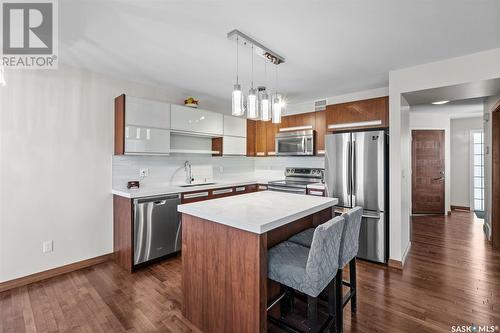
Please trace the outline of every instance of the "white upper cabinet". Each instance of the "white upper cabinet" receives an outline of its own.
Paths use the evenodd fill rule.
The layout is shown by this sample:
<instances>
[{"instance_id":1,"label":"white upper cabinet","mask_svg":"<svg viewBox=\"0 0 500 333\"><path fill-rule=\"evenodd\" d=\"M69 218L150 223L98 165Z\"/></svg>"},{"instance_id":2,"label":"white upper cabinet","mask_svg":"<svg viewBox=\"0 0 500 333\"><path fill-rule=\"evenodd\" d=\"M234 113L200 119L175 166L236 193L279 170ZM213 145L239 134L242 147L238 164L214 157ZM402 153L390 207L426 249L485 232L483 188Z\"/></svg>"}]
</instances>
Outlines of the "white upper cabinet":
<instances>
[{"instance_id":1,"label":"white upper cabinet","mask_svg":"<svg viewBox=\"0 0 500 333\"><path fill-rule=\"evenodd\" d=\"M140 127L170 129L170 120L171 116L170 113L171 105L167 103L130 96L127 95L125 99L125 124Z\"/></svg>"},{"instance_id":2,"label":"white upper cabinet","mask_svg":"<svg viewBox=\"0 0 500 333\"><path fill-rule=\"evenodd\" d=\"M233 116L223 115L224 121L224 135L234 136L239 137L246 137L247 135L247 123L246 118L235 117Z\"/></svg>"},{"instance_id":3,"label":"white upper cabinet","mask_svg":"<svg viewBox=\"0 0 500 333\"><path fill-rule=\"evenodd\" d=\"M125 125L125 154L138 155L168 155L170 152L170 131L165 129L139 127L131 125Z\"/></svg>"},{"instance_id":4,"label":"white upper cabinet","mask_svg":"<svg viewBox=\"0 0 500 333\"><path fill-rule=\"evenodd\" d=\"M214 136L223 136L223 115L219 113L188 107L177 105L171 105L171 129L174 131L190 132L196 134Z\"/></svg>"},{"instance_id":5,"label":"white upper cabinet","mask_svg":"<svg viewBox=\"0 0 500 333\"><path fill-rule=\"evenodd\" d=\"M246 138L243 137L225 136L223 138L223 155L241 155L246 156L246 151L247 145Z\"/></svg>"}]
</instances>

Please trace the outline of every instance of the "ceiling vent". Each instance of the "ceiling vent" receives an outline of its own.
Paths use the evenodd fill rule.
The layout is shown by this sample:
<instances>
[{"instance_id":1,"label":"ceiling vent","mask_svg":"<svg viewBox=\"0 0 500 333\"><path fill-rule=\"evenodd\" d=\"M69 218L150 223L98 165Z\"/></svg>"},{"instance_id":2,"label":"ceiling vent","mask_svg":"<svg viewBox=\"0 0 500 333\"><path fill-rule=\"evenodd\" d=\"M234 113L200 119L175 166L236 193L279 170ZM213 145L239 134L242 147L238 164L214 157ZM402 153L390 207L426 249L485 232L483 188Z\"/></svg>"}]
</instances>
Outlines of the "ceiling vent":
<instances>
[{"instance_id":1,"label":"ceiling vent","mask_svg":"<svg viewBox=\"0 0 500 333\"><path fill-rule=\"evenodd\" d=\"M314 102L314 111L322 111L326 110L327 102L326 98L321 100L318 100Z\"/></svg>"}]
</instances>

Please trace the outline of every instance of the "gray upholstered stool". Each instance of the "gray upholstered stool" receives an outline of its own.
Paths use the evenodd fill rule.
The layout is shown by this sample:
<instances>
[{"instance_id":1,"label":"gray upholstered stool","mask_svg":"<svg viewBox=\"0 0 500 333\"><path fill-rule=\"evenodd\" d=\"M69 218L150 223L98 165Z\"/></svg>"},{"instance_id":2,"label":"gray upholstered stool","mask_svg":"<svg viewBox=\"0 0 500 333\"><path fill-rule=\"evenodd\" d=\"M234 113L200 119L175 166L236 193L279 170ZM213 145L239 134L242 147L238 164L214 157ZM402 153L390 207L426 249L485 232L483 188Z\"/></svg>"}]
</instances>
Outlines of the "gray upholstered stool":
<instances>
[{"instance_id":1,"label":"gray upholstered stool","mask_svg":"<svg viewBox=\"0 0 500 333\"><path fill-rule=\"evenodd\" d=\"M310 332L318 332L317 296L329 286L329 318L322 328L329 328L335 318L334 280L338 270L338 260L344 223L344 218L339 216L317 227L314 231L310 248L302 246L292 242L285 241L270 249L268 255L268 277L272 280L307 295L308 325ZM273 323L286 328L290 328L287 324L270 317Z\"/></svg>"},{"instance_id":2,"label":"gray upholstered stool","mask_svg":"<svg viewBox=\"0 0 500 333\"><path fill-rule=\"evenodd\" d=\"M363 209L360 207L356 207L342 215L345 219L345 225L342 236L339 260L339 269L338 276L336 280L336 294L341 297L335 301L338 308L336 312L338 328L338 332L342 332L343 308L350 300L351 306L351 312L355 313L357 309L356 288L356 257L359 247L359 234ZM311 228L291 237L288 241L307 247L311 245L312 240L315 229ZM349 263L349 282L342 282L342 270ZM342 297L342 284L347 285L350 289L348 294Z\"/></svg>"}]
</instances>

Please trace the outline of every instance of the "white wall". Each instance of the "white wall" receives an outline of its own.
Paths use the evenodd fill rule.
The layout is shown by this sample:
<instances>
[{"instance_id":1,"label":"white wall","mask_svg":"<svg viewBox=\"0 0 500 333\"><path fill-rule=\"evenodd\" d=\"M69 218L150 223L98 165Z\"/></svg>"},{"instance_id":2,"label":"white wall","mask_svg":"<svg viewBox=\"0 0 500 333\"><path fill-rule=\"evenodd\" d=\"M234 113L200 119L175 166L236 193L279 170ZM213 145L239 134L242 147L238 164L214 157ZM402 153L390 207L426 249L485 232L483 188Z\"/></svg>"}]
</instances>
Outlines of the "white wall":
<instances>
[{"instance_id":1,"label":"white wall","mask_svg":"<svg viewBox=\"0 0 500 333\"><path fill-rule=\"evenodd\" d=\"M7 86L0 89L0 272L0 282L112 252L112 197L110 191L112 182L113 126L113 98L122 93L178 103L193 93L169 87L161 88L132 83L61 65L58 70L11 70L6 72ZM203 107L227 112L230 104L216 99L205 97L201 101ZM42 242L46 240L54 240L54 252L42 254Z\"/></svg>"},{"instance_id":2,"label":"white wall","mask_svg":"<svg viewBox=\"0 0 500 333\"><path fill-rule=\"evenodd\" d=\"M484 129L485 153L484 159L485 167L485 212L486 212L485 216L484 231L490 241L491 239L491 220L492 198L492 153L491 155L492 147L492 129L491 114L496 108L500 103L500 95L496 95L498 96L493 96L486 99L484 105L484 112L489 115L490 120L483 123Z\"/></svg>"},{"instance_id":3,"label":"white wall","mask_svg":"<svg viewBox=\"0 0 500 333\"><path fill-rule=\"evenodd\" d=\"M409 188L404 186L410 173L410 164L402 161L409 158L409 145L406 141L401 140L403 132L408 126L409 119L404 116L405 105L402 101L402 94L408 92L480 81L500 78L500 48L455 58L389 72L389 98L390 150L390 259L402 261L409 246L409 235L402 235L403 230L409 230L410 203L411 198Z\"/></svg>"},{"instance_id":4,"label":"white wall","mask_svg":"<svg viewBox=\"0 0 500 333\"><path fill-rule=\"evenodd\" d=\"M409 122L410 126L410 130L423 130L428 129L441 130L445 130L445 214L452 209L450 207L451 197L451 155L450 132L450 120L449 115L421 113L411 112L411 106L410 108L410 118ZM410 155L410 171L411 169L411 154ZM408 177L407 182L409 178L411 184L411 177ZM410 201L410 212L411 210L411 199ZM411 147L408 149L411 151Z\"/></svg>"},{"instance_id":5,"label":"white wall","mask_svg":"<svg viewBox=\"0 0 500 333\"><path fill-rule=\"evenodd\" d=\"M470 199L471 189L471 180L470 167L471 163L470 154L470 134L472 130L481 130L483 127L483 121L482 117L475 117L471 118L450 119L451 169L451 205L467 207L473 208L473 204Z\"/></svg>"}]
</instances>

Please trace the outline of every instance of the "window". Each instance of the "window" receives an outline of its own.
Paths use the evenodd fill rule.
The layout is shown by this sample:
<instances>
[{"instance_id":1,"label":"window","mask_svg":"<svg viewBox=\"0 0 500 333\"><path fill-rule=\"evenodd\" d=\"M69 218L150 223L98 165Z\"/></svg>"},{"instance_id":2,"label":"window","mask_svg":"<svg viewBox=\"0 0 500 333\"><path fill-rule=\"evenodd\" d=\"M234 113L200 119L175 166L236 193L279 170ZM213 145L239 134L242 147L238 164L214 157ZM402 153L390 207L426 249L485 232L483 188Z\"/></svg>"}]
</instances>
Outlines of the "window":
<instances>
[{"instance_id":1,"label":"window","mask_svg":"<svg viewBox=\"0 0 500 333\"><path fill-rule=\"evenodd\" d=\"M472 189L473 207L475 211L484 211L484 138L483 131L482 130L478 131L473 131L471 136L472 140L471 146L472 150Z\"/></svg>"}]
</instances>

